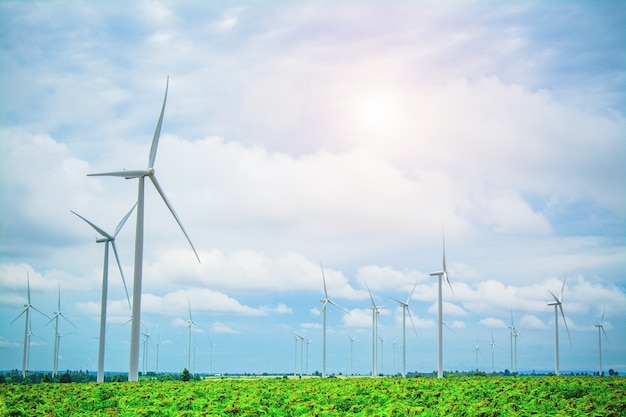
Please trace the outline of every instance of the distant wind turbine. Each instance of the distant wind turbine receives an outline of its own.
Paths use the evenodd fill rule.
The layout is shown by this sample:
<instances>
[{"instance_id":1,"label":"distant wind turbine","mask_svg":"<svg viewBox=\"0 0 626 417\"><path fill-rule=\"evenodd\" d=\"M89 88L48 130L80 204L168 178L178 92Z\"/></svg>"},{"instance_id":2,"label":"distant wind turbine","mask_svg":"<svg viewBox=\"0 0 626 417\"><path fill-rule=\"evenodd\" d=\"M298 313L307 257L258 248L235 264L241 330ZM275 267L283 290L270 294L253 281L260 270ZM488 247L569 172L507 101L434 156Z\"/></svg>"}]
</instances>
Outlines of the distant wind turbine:
<instances>
[{"instance_id":1,"label":"distant wind turbine","mask_svg":"<svg viewBox=\"0 0 626 417\"><path fill-rule=\"evenodd\" d=\"M156 366L155 373L158 374L159 370L159 348L161 343L160 339L160 335L159 335L155 343L156 347Z\"/></svg>"},{"instance_id":2,"label":"distant wind turbine","mask_svg":"<svg viewBox=\"0 0 626 417\"><path fill-rule=\"evenodd\" d=\"M59 345L61 335L59 334L58 327L59 317L61 317L65 320L75 328L77 327L69 320L65 316L61 311L60 302L60 285L59 283L58 294L58 304L57 311L53 315L49 322L46 325L46 326L53 321L55 321L55 337L54 348L53 365L52 376L53 378L57 375L58 367Z\"/></svg>"},{"instance_id":3,"label":"distant wind turbine","mask_svg":"<svg viewBox=\"0 0 626 417\"><path fill-rule=\"evenodd\" d=\"M410 301L417 285L419 280L416 281L406 301L404 302L394 298L390 296L390 298L398 303L402 307L403 311L403 315L402 319L403 329L402 354L402 376L406 379L406 317L407 311L417 338L417 334L410 311L409 306ZM394 359L395 357L395 351L394 353Z\"/></svg>"},{"instance_id":4,"label":"distant wind turbine","mask_svg":"<svg viewBox=\"0 0 626 417\"><path fill-rule=\"evenodd\" d=\"M443 325L442 298L442 277L445 276L445 278L450 287L451 291L453 292L451 284L448 275L446 267L445 244L445 235L443 231L443 226L442 224L443 248L443 269L444 270L430 273L430 276L438 276L438 378L443 378Z\"/></svg>"},{"instance_id":5,"label":"distant wind turbine","mask_svg":"<svg viewBox=\"0 0 626 417\"><path fill-rule=\"evenodd\" d=\"M559 341L558 318L558 310L560 309L561 313L567 332L569 341L571 347L571 339L562 306L562 297L565 285L566 278L564 278L562 286L560 293L558 298L555 294L548 290L554 299L554 302L547 304L550 306L554 306L555 316L555 374L559 376Z\"/></svg>"},{"instance_id":6,"label":"distant wind turbine","mask_svg":"<svg viewBox=\"0 0 626 417\"><path fill-rule=\"evenodd\" d=\"M188 351L187 370L191 372L191 346L192 328L194 325L200 327L197 323L193 321L190 304L190 302L188 299L188 305L189 319L187 322L186 332L188 332Z\"/></svg>"},{"instance_id":7,"label":"distant wind turbine","mask_svg":"<svg viewBox=\"0 0 626 417\"><path fill-rule=\"evenodd\" d=\"M210 347L210 358L209 369L209 373L212 374L213 372L213 350L217 345L214 344L210 338L209 337Z\"/></svg>"},{"instance_id":8,"label":"distant wind turbine","mask_svg":"<svg viewBox=\"0 0 626 417\"><path fill-rule=\"evenodd\" d=\"M30 310L32 309L47 318L50 319L46 314L42 312L31 304L30 285L28 272L27 275L27 304L24 304L24 308L22 311L11 323L12 324L20 317L25 314L24 342L23 348L22 371L22 377L26 376L28 365L28 356L30 341Z\"/></svg>"},{"instance_id":9,"label":"distant wind turbine","mask_svg":"<svg viewBox=\"0 0 626 417\"><path fill-rule=\"evenodd\" d=\"M113 234L109 234L101 228L82 216L73 211L70 211L88 224L103 237L95 239L97 243L104 243L104 260L102 284L101 299L100 332L98 361L97 382L104 382L104 367L105 345L105 333L106 327L107 305L108 281L109 249L109 243L111 244L123 282L127 298L128 304L130 310L130 300L123 272L115 243L116 237L137 205L136 203L122 219L117 226Z\"/></svg>"},{"instance_id":10,"label":"distant wind turbine","mask_svg":"<svg viewBox=\"0 0 626 417\"><path fill-rule=\"evenodd\" d=\"M350 341L350 375L354 375L353 372L353 343L355 339L354 337L350 336L348 336L348 337Z\"/></svg>"},{"instance_id":11,"label":"distant wind turbine","mask_svg":"<svg viewBox=\"0 0 626 417\"><path fill-rule=\"evenodd\" d=\"M494 350L496 345L494 339L493 335L493 331L491 331L491 344L490 342L491 350L491 362L492 374L496 373L495 372L494 363Z\"/></svg>"},{"instance_id":12,"label":"distant wind turbine","mask_svg":"<svg viewBox=\"0 0 626 417\"><path fill-rule=\"evenodd\" d=\"M475 354L476 368L476 372L480 371L479 370L478 359L478 355L480 351L480 347L478 341L477 342L477 343L475 347L474 346Z\"/></svg>"},{"instance_id":13,"label":"distant wind turbine","mask_svg":"<svg viewBox=\"0 0 626 417\"><path fill-rule=\"evenodd\" d=\"M604 320L605 311L603 309L601 324L597 324L594 326L598 328L598 332L599 354L599 376L603 376L602 357L602 335L603 333L607 341L607 343L609 343L608 336L607 336L603 326Z\"/></svg>"},{"instance_id":14,"label":"distant wind turbine","mask_svg":"<svg viewBox=\"0 0 626 417\"><path fill-rule=\"evenodd\" d=\"M327 305L330 304L343 311L344 313L349 314L348 310L329 299L327 289L324 273L323 267L320 261L320 265L322 273L324 293L324 298L319 301L323 303L322 306L321 311L313 325L314 326L322 315L323 319L323 329L322 352L322 377L324 378L326 374L326 322L327 324L326 315Z\"/></svg>"},{"instance_id":15,"label":"distant wind turbine","mask_svg":"<svg viewBox=\"0 0 626 417\"><path fill-rule=\"evenodd\" d=\"M143 261L144 213L144 185L146 176L150 179L184 234L199 262L200 260L195 248L175 211L156 178L154 167L167 96L169 81L168 76L164 100L151 145L148 162L148 167L144 169L91 174L88 176L111 176L129 179L138 178L137 222L136 226L133 293L130 353L128 381L138 381L138 374L141 314L142 271Z\"/></svg>"},{"instance_id":16,"label":"distant wind turbine","mask_svg":"<svg viewBox=\"0 0 626 417\"><path fill-rule=\"evenodd\" d=\"M375 378L377 375L377 341L378 337L377 334L378 320L378 316L382 307L376 305L370 290L366 282L365 284L367 289L370 297L372 313L372 378Z\"/></svg>"}]
</instances>

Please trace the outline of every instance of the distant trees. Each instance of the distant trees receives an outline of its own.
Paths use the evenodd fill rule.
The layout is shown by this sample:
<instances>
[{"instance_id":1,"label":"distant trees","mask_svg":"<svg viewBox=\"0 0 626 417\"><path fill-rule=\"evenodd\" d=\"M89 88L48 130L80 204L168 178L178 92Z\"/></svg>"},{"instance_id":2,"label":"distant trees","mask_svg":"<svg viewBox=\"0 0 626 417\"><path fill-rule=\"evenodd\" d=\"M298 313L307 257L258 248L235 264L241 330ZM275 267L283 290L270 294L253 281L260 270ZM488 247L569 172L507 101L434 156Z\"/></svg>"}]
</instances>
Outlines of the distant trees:
<instances>
[{"instance_id":1,"label":"distant trees","mask_svg":"<svg viewBox=\"0 0 626 417\"><path fill-rule=\"evenodd\" d=\"M185 368L184 368L181 374L181 380L186 382L190 381L190 375L189 371Z\"/></svg>"}]
</instances>

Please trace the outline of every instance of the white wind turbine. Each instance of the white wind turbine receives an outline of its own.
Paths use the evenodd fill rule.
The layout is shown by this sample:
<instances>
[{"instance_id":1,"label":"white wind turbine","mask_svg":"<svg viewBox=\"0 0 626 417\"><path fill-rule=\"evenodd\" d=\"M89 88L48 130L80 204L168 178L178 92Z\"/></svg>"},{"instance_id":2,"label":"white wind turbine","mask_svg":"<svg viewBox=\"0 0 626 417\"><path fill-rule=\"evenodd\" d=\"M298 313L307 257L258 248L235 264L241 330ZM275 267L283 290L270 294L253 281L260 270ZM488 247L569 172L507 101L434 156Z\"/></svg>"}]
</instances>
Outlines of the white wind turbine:
<instances>
[{"instance_id":1,"label":"white wind turbine","mask_svg":"<svg viewBox=\"0 0 626 417\"><path fill-rule=\"evenodd\" d=\"M185 331L188 332L188 351L187 370L191 372L191 367L190 369L191 361L191 338L192 328L194 325L200 327L197 323L193 321L190 304L190 302L188 299L188 307L189 319L187 322L187 326Z\"/></svg>"},{"instance_id":2,"label":"white wind turbine","mask_svg":"<svg viewBox=\"0 0 626 417\"><path fill-rule=\"evenodd\" d=\"M417 285L419 280L416 281L406 301L404 302L401 301L392 297L389 297L398 303L402 307L403 311L403 315L402 319L403 329L402 354L402 376L406 378L406 317L407 311L417 338L417 334L410 311L409 306L410 301ZM395 357L395 351L394 353L394 359Z\"/></svg>"},{"instance_id":3,"label":"white wind turbine","mask_svg":"<svg viewBox=\"0 0 626 417\"><path fill-rule=\"evenodd\" d=\"M292 332L292 334L294 341L294 369L293 376L296 377L297 375L297 351L298 341L300 340L300 336L299 336Z\"/></svg>"},{"instance_id":4,"label":"white wind turbine","mask_svg":"<svg viewBox=\"0 0 626 417\"><path fill-rule=\"evenodd\" d=\"M560 293L558 298L555 294L548 290L554 299L554 302L547 304L550 306L554 306L555 316L555 374L559 376L559 342L558 319L558 310L560 309L561 313L567 332L569 341L571 347L571 339L562 306L562 297L565 285L566 278L564 278L562 286Z\"/></svg>"},{"instance_id":5,"label":"white wind turbine","mask_svg":"<svg viewBox=\"0 0 626 417\"><path fill-rule=\"evenodd\" d=\"M445 244L445 235L443 232L443 227L442 225L443 247L443 269L444 270L430 273L430 276L438 276L438 378L443 378L443 328L442 295L442 277L444 276L449 285L452 292L453 292L451 284L448 275L446 267Z\"/></svg>"},{"instance_id":6,"label":"white wind turbine","mask_svg":"<svg viewBox=\"0 0 626 417\"><path fill-rule=\"evenodd\" d=\"M210 358L209 369L209 373L212 374L213 372L213 350L217 345L214 344L210 338L209 337L210 347Z\"/></svg>"},{"instance_id":7,"label":"white wind turbine","mask_svg":"<svg viewBox=\"0 0 626 417\"><path fill-rule=\"evenodd\" d=\"M494 363L494 350L496 345L494 339L493 335L493 331L491 331L491 344L490 342L491 350L491 362L492 374L496 373L495 372Z\"/></svg>"},{"instance_id":8,"label":"white wind turbine","mask_svg":"<svg viewBox=\"0 0 626 417\"><path fill-rule=\"evenodd\" d=\"M88 176L111 176L129 179L138 178L137 222L136 226L135 247L133 293L130 353L128 381L138 381L138 372L140 333L142 277L144 224L144 185L146 176L150 179L184 234L199 262L200 260L195 248L175 211L156 178L154 167L167 96L169 81L168 76L164 100L151 145L148 162L148 167L144 169L91 174Z\"/></svg>"},{"instance_id":9,"label":"white wind turbine","mask_svg":"<svg viewBox=\"0 0 626 417\"><path fill-rule=\"evenodd\" d=\"M115 242L116 237L137 205L136 203L122 219L117 226L113 234L109 234L101 228L84 217L73 211L71 212L83 220L102 236L101 238L96 238L96 243L104 243L104 260L102 284L101 299L100 331L98 363L97 382L104 382L104 368L105 346L106 323L107 309L108 277L109 253L109 244L111 244L123 282L127 298L128 304L130 310L130 300L125 280Z\"/></svg>"},{"instance_id":10,"label":"white wind turbine","mask_svg":"<svg viewBox=\"0 0 626 417\"><path fill-rule=\"evenodd\" d=\"M366 282L365 284L367 289L370 297L371 302L372 316L372 378L377 377L377 338L378 316L382 307L376 305L370 290Z\"/></svg>"},{"instance_id":11,"label":"white wind turbine","mask_svg":"<svg viewBox=\"0 0 626 417\"><path fill-rule=\"evenodd\" d=\"M156 347L156 366L155 373L158 374L159 362L159 348L161 343L160 339L160 335L159 335L155 343Z\"/></svg>"},{"instance_id":12,"label":"white wind turbine","mask_svg":"<svg viewBox=\"0 0 626 417\"><path fill-rule=\"evenodd\" d=\"M28 355L30 340L30 310L32 309L41 314L46 318L51 319L46 314L42 312L31 304L29 276L27 272L27 304L24 304L24 308L22 311L11 323L12 324L20 317L25 314L24 342L23 348L22 371L22 377L25 377L26 375L28 364Z\"/></svg>"},{"instance_id":13,"label":"white wind turbine","mask_svg":"<svg viewBox=\"0 0 626 417\"><path fill-rule=\"evenodd\" d=\"M478 355L480 351L480 347L478 341L477 342L477 343L475 347L474 346L475 354L476 368L476 372L480 371L479 370L478 359Z\"/></svg>"},{"instance_id":14,"label":"white wind turbine","mask_svg":"<svg viewBox=\"0 0 626 417\"><path fill-rule=\"evenodd\" d=\"M607 343L609 343L608 336L607 336L603 326L604 320L605 311L603 309L601 324L597 324L594 326L598 328L598 332L599 354L599 376L603 376L602 357L602 335L603 333L607 341Z\"/></svg>"},{"instance_id":15,"label":"white wind turbine","mask_svg":"<svg viewBox=\"0 0 626 417\"><path fill-rule=\"evenodd\" d=\"M55 339L54 348L53 365L52 376L53 378L57 375L58 367L59 345L61 335L58 333L58 327L59 317L61 317L65 320L75 328L77 327L69 320L65 316L61 311L60 302L60 285L59 283L58 294L58 304L57 311L53 315L49 322L46 325L46 326L54 320L55 322Z\"/></svg>"},{"instance_id":16,"label":"white wind turbine","mask_svg":"<svg viewBox=\"0 0 626 417\"><path fill-rule=\"evenodd\" d=\"M154 328L154 323L151 329L149 329L144 324L144 328L147 330L141 335L145 337L144 338L143 345L144 343L143 354L143 373L145 376L147 371L148 357L148 349L152 331Z\"/></svg>"},{"instance_id":17,"label":"white wind turbine","mask_svg":"<svg viewBox=\"0 0 626 417\"><path fill-rule=\"evenodd\" d=\"M326 315L327 305L330 304L343 311L344 313L349 314L349 311L339 305L330 299L328 296L324 273L322 265L320 261L320 265L322 272L323 283L324 289L324 298L319 301L323 303L321 311L313 325L314 327L321 315L323 318L323 329L322 352L322 377L324 378L326 374Z\"/></svg>"},{"instance_id":18,"label":"white wind turbine","mask_svg":"<svg viewBox=\"0 0 626 417\"><path fill-rule=\"evenodd\" d=\"M350 374L352 377L353 373L353 343L355 339L354 337L350 336L348 336L348 337L350 341Z\"/></svg>"}]
</instances>

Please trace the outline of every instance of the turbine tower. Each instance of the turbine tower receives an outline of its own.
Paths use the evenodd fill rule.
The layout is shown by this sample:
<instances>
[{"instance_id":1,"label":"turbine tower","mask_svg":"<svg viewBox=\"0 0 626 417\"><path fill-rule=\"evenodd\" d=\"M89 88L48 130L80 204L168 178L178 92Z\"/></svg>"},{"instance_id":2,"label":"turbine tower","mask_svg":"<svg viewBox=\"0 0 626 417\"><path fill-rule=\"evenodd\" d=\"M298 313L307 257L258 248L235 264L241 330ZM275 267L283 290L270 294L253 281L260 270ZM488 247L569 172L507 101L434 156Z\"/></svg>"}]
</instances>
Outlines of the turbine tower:
<instances>
[{"instance_id":1,"label":"turbine tower","mask_svg":"<svg viewBox=\"0 0 626 417\"><path fill-rule=\"evenodd\" d=\"M603 376L602 357L602 335L603 333L608 343L609 341L603 326L604 320L605 311L603 309L602 321L601 319L601 324L597 324L594 326L598 328L598 333L599 355L599 376Z\"/></svg>"},{"instance_id":2,"label":"turbine tower","mask_svg":"<svg viewBox=\"0 0 626 417\"><path fill-rule=\"evenodd\" d=\"M403 329L402 354L402 376L406 379L406 315L408 311L408 313L413 329L415 332L417 338L417 334L410 311L409 306L410 301L417 285L419 280L416 281L406 301L404 302L401 301L392 297L389 297L398 303L402 307L403 311L402 321ZM394 353L394 359L395 357L395 351Z\"/></svg>"},{"instance_id":3,"label":"turbine tower","mask_svg":"<svg viewBox=\"0 0 626 417\"><path fill-rule=\"evenodd\" d=\"M370 297L372 313L372 378L375 378L377 375L377 338L378 316L382 307L376 305L370 290L366 282L365 284L367 289Z\"/></svg>"},{"instance_id":4,"label":"turbine tower","mask_svg":"<svg viewBox=\"0 0 626 417\"><path fill-rule=\"evenodd\" d=\"M555 316L555 375L559 375L559 341L558 318L558 310L560 310L567 332L569 341L571 347L571 339L562 306L562 297L565 285L565 276L562 285L561 291L558 298L555 294L548 290L554 299L554 302L547 304L550 306L554 306Z\"/></svg>"},{"instance_id":5,"label":"turbine tower","mask_svg":"<svg viewBox=\"0 0 626 417\"><path fill-rule=\"evenodd\" d=\"M129 368L128 381L138 381L138 372L141 313L142 272L143 260L144 214L144 188L146 176L150 179L184 234L199 262L200 260L195 248L175 211L156 178L154 167L165 107L169 82L168 75L164 100L151 145L148 162L148 167L144 169L91 174L88 176L111 176L129 179L138 178L137 222L136 227L134 269L132 314Z\"/></svg>"},{"instance_id":6,"label":"turbine tower","mask_svg":"<svg viewBox=\"0 0 626 417\"><path fill-rule=\"evenodd\" d=\"M125 280L115 242L116 237L137 205L136 203L122 219L117 226L113 234L109 234L101 228L82 216L72 210L71 212L83 220L102 236L101 238L96 238L96 243L104 243L104 260L102 284L101 299L100 332L98 361L97 382L104 382L104 368L105 346L107 306L108 280L109 250L109 243L111 244L123 282L127 298L128 304L130 310L130 301Z\"/></svg>"},{"instance_id":7,"label":"turbine tower","mask_svg":"<svg viewBox=\"0 0 626 417\"><path fill-rule=\"evenodd\" d=\"M438 378L443 378L443 332L442 291L442 277L444 276L453 294L452 287L448 275L446 267L445 244L445 235L443 232L443 226L442 224L443 248L443 269L444 270L430 273L430 276L438 276Z\"/></svg>"},{"instance_id":8,"label":"turbine tower","mask_svg":"<svg viewBox=\"0 0 626 417\"><path fill-rule=\"evenodd\" d=\"M56 376L58 369L59 344L61 335L59 334L58 327L59 317L61 317L65 320L75 328L77 327L69 320L65 316L61 311L60 302L60 285L59 283L58 292L58 304L57 311L53 315L51 319L46 324L46 326L53 321L55 321L55 334L54 351L53 362L52 379Z\"/></svg>"},{"instance_id":9,"label":"turbine tower","mask_svg":"<svg viewBox=\"0 0 626 417\"><path fill-rule=\"evenodd\" d=\"M24 308L22 311L11 323L12 324L20 317L25 314L25 322L23 348L22 371L22 377L25 378L28 366L28 357L30 341L30 310L32 309L47 318L50 319L46 314L42 312L31 304L29 277L27 272L27 304L24 304Z\"/></svg>"},{"instance_id":10,"label":"turbine tower","mask_svg":"<svg viewBox=\"0 0 626 417\"><path fill-rule=\"evenodd\" d=\"M326 376L326 324L327 323L326 316L327 305L330 304L343 311L344 313L349 314L348 310L342 307L333 301L328 297L327 288L322 264L320 261L320 265L322 273L324 293L324 298L319 301L323 303L321 311L313 325L314 326L322 315L323 319L322 358L322 379Z\"/></svg>"}]
</instances>

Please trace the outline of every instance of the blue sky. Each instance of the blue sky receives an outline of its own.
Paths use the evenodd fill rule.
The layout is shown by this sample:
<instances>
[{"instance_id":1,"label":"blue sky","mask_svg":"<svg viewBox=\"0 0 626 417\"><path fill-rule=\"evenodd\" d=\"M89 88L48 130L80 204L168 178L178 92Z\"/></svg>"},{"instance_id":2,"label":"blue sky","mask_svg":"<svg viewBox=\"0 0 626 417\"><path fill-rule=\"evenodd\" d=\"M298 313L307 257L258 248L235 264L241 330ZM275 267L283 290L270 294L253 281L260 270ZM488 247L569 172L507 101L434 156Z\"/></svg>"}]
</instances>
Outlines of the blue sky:
<instances>
[{"instance_id":1,"label":"blue sky","mask_svg":"<svg viewBox=\"0 0 626 417\"><path fill-rule=\"evenodd\" d=\"M402 312L389 297L405 299L418 280L410 306L418 338L408 328L407 369L428 372L437 369L436 283L428 274L442 267L442 220L445 228L447 265L454 292L444 289L444 369L466 370L475 368L475 346L480 344L479 369L491 370L491 334L495 342L495 369L510 369L508 326L512 315L518 330L519 371L554 369L554 318L548 290L557 293L567 275L563 299L572 345L561 327L561 371L598 369L597 327L602 317L610 343L603 344L603 367L626 372L626 304L624 92L624 30L626 15L622 2L348 2L0 2L0 228L0 369L21 368L23 319L10 324L24 307L28 272L33 305L50 315L56 310L57 286L61 285L62 311L78 328L62 322L60 369L96 369L103 248L88 225L69 213L72 209L107 230L112 230L136 200L136 182L85 174L144 167L169 74L169 94L155 168L161 184L198 249L200 264L154 189L147 186L142 321L153 332L148 354L148 371L156 368L156 342L159 338L159 371L180 371L187 363L188 301L196 323L196 372L210 371L210 343L214 343L212 372L293 372L293 332L310 338L308 371L321 370L321 327L315 324L323 291L320 260L323 264L330 297L351 313L329 308L327 373L349 372L350 336L354 339L354 373L371 371L371 315L365 282L382 305L379 334L385 338L378 369L386 373L398 371ZM127 371L130 335L129 312L121 280L112 261L110 271L106 371ZM32 350L29 369L52 368L53 328L34 314ZM134 215L116 240L128 285L133 280Z\"/></svg>"}]
</instances>

